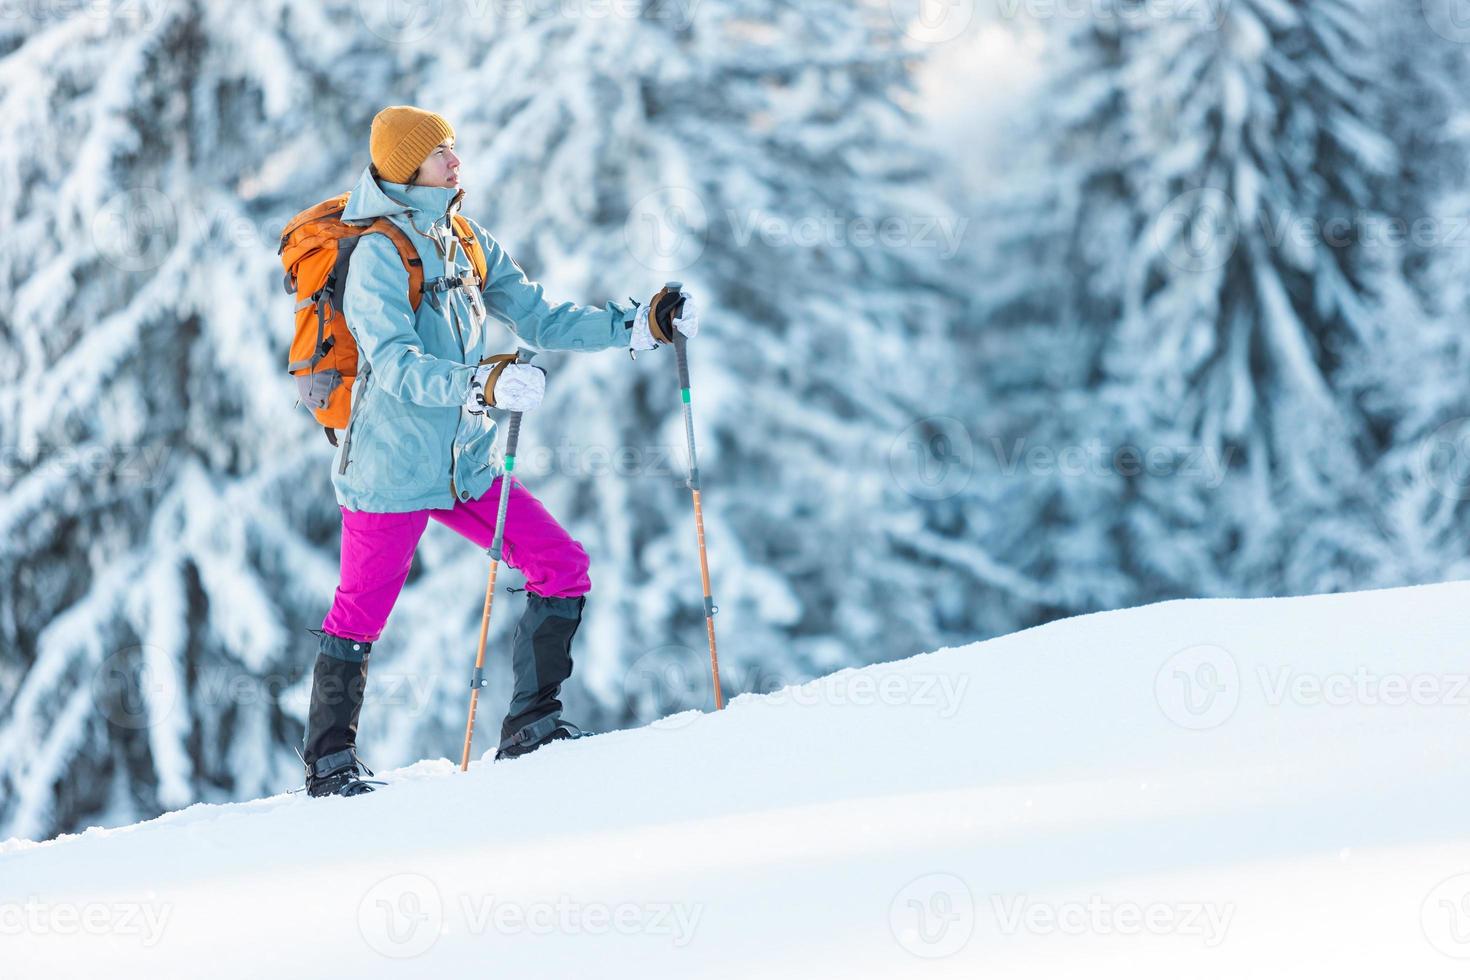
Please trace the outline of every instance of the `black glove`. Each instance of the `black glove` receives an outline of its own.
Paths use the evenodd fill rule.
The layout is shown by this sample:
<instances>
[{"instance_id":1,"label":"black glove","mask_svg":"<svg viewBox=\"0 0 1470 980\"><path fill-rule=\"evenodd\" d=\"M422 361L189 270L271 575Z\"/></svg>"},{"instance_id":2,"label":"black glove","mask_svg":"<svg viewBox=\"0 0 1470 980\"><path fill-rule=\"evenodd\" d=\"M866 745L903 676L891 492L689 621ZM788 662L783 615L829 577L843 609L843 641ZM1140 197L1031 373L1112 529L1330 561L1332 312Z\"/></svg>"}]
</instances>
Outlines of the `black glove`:
<instances>
[{"instance_id":1,"label":"black glove","mask_svg":"<svg viewBox=\"0 0 1470 980\"><path fill-rule=\"evenodd\" d=\"M666 287L654 296L650 303L650 331L657 342L664 344L673 344L675 332L673 320L679 316L684 302L682 291Z\"/></svg>"}]
</instances>

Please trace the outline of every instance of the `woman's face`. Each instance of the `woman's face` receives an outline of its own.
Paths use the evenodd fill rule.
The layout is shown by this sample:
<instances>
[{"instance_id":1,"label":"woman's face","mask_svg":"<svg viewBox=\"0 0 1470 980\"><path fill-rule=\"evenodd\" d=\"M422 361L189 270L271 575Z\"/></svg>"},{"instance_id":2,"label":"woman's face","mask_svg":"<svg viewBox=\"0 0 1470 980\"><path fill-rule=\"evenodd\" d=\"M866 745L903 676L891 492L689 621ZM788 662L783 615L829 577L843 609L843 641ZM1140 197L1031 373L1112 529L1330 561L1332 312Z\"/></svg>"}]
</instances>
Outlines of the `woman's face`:
<instances>
[{"instance_id":1,"label":"woman's face","mask_svg":"<svg viewBox=\"0 0 1470 980\"><path fill-rule=\"evenodd\" d=\"M413 185L452 188L459 188L459 175L460 159L454 151L454 140L452 136L443 142L432 151L421 165L413 181Z\"/></svg>"}]
</instances>

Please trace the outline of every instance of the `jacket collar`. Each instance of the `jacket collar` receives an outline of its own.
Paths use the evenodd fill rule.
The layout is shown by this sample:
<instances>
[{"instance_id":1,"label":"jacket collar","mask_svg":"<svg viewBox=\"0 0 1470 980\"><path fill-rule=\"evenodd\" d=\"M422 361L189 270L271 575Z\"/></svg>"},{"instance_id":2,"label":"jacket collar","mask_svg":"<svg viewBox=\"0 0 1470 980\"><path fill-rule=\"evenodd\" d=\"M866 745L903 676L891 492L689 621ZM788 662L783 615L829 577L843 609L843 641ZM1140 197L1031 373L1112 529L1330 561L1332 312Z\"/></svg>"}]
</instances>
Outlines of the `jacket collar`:
<instances>
[{"instance_id":1,"label":"jacket collar","mask_svg":"<svg viewBox=\"0 0 1470 980\"><path fill-rule=\"evenodd\" d=\"M370 165L364 169L352 190L342 220L369 222L379 217L415 212L427 215L432 222L441 219L451 206L463 193L462 189L407 185L378 180L373 176Z\"/></svg>"}]
</instances>

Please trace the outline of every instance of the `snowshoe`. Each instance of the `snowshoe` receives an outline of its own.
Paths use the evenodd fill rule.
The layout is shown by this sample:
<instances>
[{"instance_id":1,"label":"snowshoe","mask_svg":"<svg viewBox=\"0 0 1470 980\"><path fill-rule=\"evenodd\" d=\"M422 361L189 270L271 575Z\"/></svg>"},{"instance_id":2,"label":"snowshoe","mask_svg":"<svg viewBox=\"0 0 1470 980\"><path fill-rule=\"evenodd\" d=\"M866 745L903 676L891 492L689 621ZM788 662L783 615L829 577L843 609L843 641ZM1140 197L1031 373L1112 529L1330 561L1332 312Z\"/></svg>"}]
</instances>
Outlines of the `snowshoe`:
<instances>
[{"instance_id":1,"label":"snowshoe","mask_svg":"<svg viewBox=\"0 0 1470 980\"><path fill-rule=\"evenodd\" d=\"M592 734L569 722L561 722L554 730L544 737L536 741L513 743L499 747L495 757L496 761L518 758L531 753L547 744L555 741L588 737Z\"/></svg>"},{"instance_id":2,"label":"snowshoe","mask_svg":"<svg viewBox=\"0 0 1470 980\"><path fill-rule=\"evenodd\" d=\"M363 774L370 777L376 774L357 758L353 749L344 749L316 761L307 771L307 793L312 797L336 795L349 797L372 792L375 787L386 785L383 781L364 779Z\"/></svg>"}]
</instances>

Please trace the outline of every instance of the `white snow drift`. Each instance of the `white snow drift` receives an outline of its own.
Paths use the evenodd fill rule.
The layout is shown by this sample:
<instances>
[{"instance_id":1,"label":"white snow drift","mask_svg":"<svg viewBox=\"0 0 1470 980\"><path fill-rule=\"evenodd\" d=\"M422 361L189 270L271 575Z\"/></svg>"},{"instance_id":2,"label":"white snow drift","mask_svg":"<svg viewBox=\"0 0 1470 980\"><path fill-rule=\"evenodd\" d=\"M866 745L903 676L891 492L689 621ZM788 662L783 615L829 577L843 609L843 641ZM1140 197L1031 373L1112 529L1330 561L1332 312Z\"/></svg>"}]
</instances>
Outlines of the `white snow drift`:
<instances>
[{"instance_id":1,"label":"white snow drift","mask_svg":"<svg viewBox=\"0 0 1470 980\"><path fill-rule=\"evenodd\" d=\"M648 727L550 747L525 761L477 764L464 775L443 759L387 774L391 786L367 798L318 801L288 794L241 805L198 806L135 826L0 848L0 959L5 977L386 977L390 976L791 977L1460 977L1470 961L1470 656L1470 586L1456 585L1291 600L1182 602L1070 620L1000 639L834 676L765 697L740 697L722 715L685 713Z\"/></svg>"}]
</instances>

